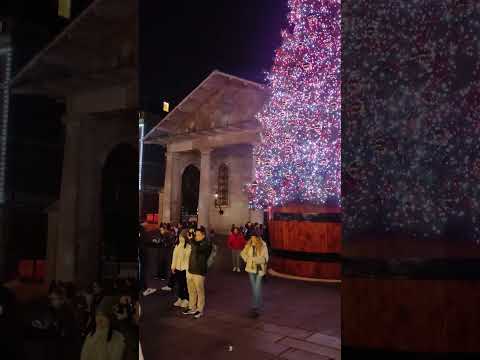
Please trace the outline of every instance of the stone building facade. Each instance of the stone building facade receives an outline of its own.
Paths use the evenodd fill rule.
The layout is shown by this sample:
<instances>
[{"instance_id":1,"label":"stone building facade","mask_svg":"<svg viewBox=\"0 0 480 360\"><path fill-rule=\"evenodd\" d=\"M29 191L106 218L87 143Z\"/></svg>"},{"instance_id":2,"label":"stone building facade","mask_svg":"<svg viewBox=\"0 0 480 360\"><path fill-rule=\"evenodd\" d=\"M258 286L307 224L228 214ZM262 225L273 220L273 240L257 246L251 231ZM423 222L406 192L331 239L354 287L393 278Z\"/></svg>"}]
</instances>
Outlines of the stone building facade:
<instances>
[{"instance_id":1,"label":"stone building facade","mask_svg":"<svg viewBox=\"0 0 480 360\"><path fill-rule=\"evenodd\" d=\"M159 197L159 221L168 222L179 222L182 199L182 176L186 168L191 165L198 167L200 174L198 209L198 223L219 233L228 233L232 224L240 225L248 221L263 223L263 213L249 209L245 186L252 182L254 171L253 147L260 139L260 125L254 115L260 111L268 97L268 90L262 85L218 71L213 72L144 137L144 143L166 146L166 162L165 181L162 193ZM225 203L222 207L223 214L220 213L215 201ZM220 199L214 197L221 194Z\"/></svg>"},{"instance_id":2,"label":"stone building facade","mask_svg":"<svg viewBox=\"0 0 480 360\"><path fill-rule=\"evenodd\" d=\"M49 208L49 225L47 251L47 280L75 281L81 283L91 282L99 276L102 236L101 206L102 170L110 154L117 146L129 144L134 152L138 152L137 93L137 0L95 0L86 10L70 23L64 31L36 56L16 75L11 84L13 93L47 96L65 104L65 114L63 120L65 128L65 144L60 199Z\"/></svg>"}]
</instances>

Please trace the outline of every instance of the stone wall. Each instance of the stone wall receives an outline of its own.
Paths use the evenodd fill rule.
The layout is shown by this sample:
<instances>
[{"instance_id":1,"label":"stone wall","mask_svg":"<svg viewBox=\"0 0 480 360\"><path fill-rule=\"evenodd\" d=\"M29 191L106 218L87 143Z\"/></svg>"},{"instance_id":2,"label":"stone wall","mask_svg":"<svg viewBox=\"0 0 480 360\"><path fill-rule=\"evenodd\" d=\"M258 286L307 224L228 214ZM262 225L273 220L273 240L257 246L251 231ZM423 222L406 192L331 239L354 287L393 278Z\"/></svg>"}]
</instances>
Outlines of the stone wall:
<instances>
[{"instance_id":1,"label":"stone wall","mask_svg":"<svg viewBox=\"0 0 480 360\"><path fill-rule=\"evenodd\" d=\"M224 209L224 214L220 216L217 207L215 209L213 195L210 204L210 227L214 229L217 233L228 234L232 224L240 225L244 224L249 220L250 212L248 208L248 199L246 195L243 191L243 188L246 183L251 182L252 164L252 145L236 145L223 148L216 149L213 153L212 159L211 174L212 195L217 192L218 174L218 170L221 164L227 165L229 170L229 204Z\"/></svg>"}]
</instances>

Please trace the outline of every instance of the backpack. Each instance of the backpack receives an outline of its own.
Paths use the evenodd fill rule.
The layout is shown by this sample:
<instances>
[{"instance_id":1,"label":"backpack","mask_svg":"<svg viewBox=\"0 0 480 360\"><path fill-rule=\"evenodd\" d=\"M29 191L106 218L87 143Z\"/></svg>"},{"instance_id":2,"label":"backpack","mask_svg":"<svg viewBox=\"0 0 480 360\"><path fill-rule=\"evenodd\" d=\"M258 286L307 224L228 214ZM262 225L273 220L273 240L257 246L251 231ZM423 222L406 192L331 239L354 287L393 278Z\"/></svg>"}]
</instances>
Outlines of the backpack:
<instances>
[{"instance_id":1,"label":"backpack","mask_svg":"<svg viewBox=\"0 0 480 360\"><path fill-rule=\"evenodd\" d=\"M211 242L212 248L209 256L207 260L207 267L208 269L212 267L215 261L215 259L217 252L217 246L212 240Z\"/></svg>"}]
</instances>

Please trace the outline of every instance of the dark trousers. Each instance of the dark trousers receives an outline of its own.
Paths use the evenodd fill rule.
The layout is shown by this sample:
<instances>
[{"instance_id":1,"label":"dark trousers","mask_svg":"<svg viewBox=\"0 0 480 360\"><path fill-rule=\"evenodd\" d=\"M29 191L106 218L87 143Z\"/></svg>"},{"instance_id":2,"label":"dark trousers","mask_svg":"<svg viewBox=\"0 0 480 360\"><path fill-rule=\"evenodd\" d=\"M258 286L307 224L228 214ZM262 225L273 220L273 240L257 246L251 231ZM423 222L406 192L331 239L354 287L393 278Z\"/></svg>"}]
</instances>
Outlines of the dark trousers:
<instances>
[{"instance_id":1,"label":"dark trousers","mask_svg":"<svg viewBox=\"0 0 480 360\"><path fill-rule=\"evenodd\" d=\"M176 270L174 278L175 278L177 284L176 293L178 297L179 298L183 300L188 300L189 299L186 275L186 270L182 271Z\"/></svg>"},{"instance_id":2,"label":"dark trousers","mask_svg":"<svg viewBox=\"0 0 480 360\"><path fill-rule=\"evenodd\" d=\"M139 263L138 270L138 279L140 290L142 291L147 289L146 274L145 272L146 268L146 257L144 253L139 251L139 255L138 259Z\"/></svg>"},{"instance_id":3,"label":"dark trousers","mask_svg":"<svg viewBox=\"0 0 480 360\"><path fill-rule=\"evenodd\" d=\"M158 251L158 262L157 275L158 277L166 279L170 273L170 269L172 258L173 253L172 249L168 248L159 248Z\"/></svg>"}]
</instances>

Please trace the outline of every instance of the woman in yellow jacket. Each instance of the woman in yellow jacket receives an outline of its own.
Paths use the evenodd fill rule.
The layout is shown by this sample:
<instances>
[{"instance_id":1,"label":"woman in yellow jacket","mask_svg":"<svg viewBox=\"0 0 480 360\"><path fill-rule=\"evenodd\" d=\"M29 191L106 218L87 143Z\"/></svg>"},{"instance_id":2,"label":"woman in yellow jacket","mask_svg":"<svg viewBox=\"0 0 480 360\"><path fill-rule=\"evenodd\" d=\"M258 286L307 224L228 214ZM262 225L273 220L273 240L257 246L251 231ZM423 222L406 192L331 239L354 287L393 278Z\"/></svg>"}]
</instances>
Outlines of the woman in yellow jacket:
<instances>
[{"instance_id":1,"label":"woman in yellow jacket","mask_svg":"<svg viewBox=\"0 0 480 360\"><path fill-rule=\"evenodd\" d=\"M245 263L245 270L249 275L253 296L253 306L251 312L251 317L258 317L261 305L262 305L262 280L266 273L267 264L269 259L267 244L256 234L250 236L249 240L240 254Z\"/></svg>"}]
</instances>

